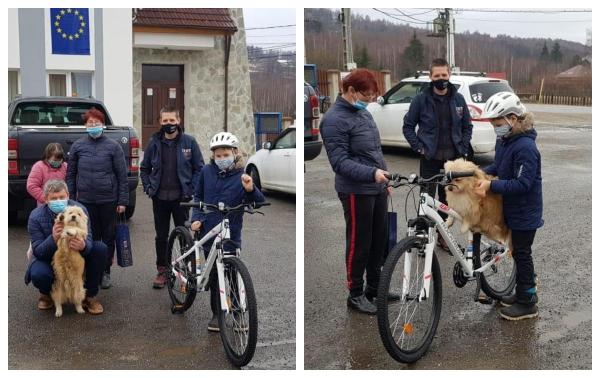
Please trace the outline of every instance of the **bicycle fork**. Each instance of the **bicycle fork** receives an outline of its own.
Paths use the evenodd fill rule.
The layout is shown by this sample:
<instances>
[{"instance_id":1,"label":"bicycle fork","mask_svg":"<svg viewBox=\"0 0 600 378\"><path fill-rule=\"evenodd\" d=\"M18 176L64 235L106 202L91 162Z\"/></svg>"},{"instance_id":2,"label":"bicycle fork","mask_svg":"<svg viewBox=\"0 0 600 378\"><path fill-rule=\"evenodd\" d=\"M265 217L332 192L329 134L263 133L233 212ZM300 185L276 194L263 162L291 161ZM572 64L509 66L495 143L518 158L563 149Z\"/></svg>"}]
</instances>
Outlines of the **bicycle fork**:
<instances>
[{"instance_id":1,"label":"bicycle fork","mask_svg":"<svg viewBox=\"0 0 600 378\"><path fill-rule=\"evenodd\" d=\"M428 237L424 252L425 256L425 260L423 269L422 286L419 295L418 302L423 301L429 298L430 289L432 274L432 266L433 256L436 240L435 227L430 225L428 228ZM402 296L403 300L410 299L411 272L413 260L421 257L412 252L405 253L405 260L402 287ZM408 236L415 236L416 232L416 227L409 227Z\"/></svg>"},{"instance_id":2,"label":"bicycle fork","mask_svg":"<svg viewBox=\"0 0 600 378\"><path fill-rule=\"evenodd\" d=\"M232 290L237 292L237 296L233 297L238 299L236 304L241 311L244 312L246 308L246 293L244 284L240 274L235 271L235 285L230 281L230 287L226 287L225 282L225 272L223 260L233 256L225 256L222 246L218 251L217 258L215 264L217 269L219 293L220 298L221 310L229 314L234 303L231 299ZM229 226L229 220L225 218L223 227L224 229L224 235L221 240L229 239L230 235ZM237 256L240 253L236 253Z\"/></svg>"}]
</instances>

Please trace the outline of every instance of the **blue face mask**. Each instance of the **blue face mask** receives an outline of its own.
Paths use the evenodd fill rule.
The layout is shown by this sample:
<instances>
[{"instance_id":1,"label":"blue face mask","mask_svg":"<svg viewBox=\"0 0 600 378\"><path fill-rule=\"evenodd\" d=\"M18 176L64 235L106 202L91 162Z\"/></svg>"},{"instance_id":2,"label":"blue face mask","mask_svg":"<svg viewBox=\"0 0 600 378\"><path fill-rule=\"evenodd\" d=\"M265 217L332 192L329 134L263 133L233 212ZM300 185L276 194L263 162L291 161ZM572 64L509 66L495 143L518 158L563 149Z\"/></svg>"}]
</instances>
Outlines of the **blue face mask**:
<instances>
[{"instance_id":1,"label":"blue face mask","mask_svg":"<svg viewBox=\"0 0 600 378\"><path fill-rule=\"evenodd\" d=\"M356 109L361 110L363 110L367 108L368 103L365 102L360 100L357 100L353 105Z\"/></svg>"},{"instance_id":2,"label":"blue face mask","mask_svg":"<svg viewBox=\"0 0 600 378\"><path fill-rule=\"evenodd\" d=\"M52 168L57 169L61 167L63 161L61 160L48 160L48 163Z\"/></svg>"},{"instance_id":3,"label":"blue face mask","mask_svg":"<svg viewBox=\"0 0 600 378\"><path fill-rule=\"evenodd\" d=\"M498 137L502 138L503 137L510 133L510 132L512 128L509 124L505 124L505 125L497 127L494 127L494 131Z\"/></svg>"},{"instance_id":4,"label":"blue face mask","mask_svg":"<svg viewBox=\"0 0 600 378\"><path fill-rule=\"evenodd\" d=\"M97 138L102 134L103 130L102 126L95 126L93 127L88 127L87 130L88 134L93 138Z\"/></svg>"},{"instance_id":5,"label":"blue face mask","mask_svg":"<svg viewBox=\"0 0 600 378\"><path fill-rule=\"evenodd\" d=\"M220 170L223 171L228 169L232 166L234 162L234 158L232 157L228 158L220 159L215 159L215 163Z\"/></svg>"},{"instance_id":6,"label":"blue face mask","mask_svg":"<svg viewBox=\"0 0 600 378\"><path fill-rule=\"evenodd\" d=\"M52 200L48 202L48 205L51 211L57 214L64 212L66 208L68 203L67 199L63 200Z\"/></svg>"}]
</instances>

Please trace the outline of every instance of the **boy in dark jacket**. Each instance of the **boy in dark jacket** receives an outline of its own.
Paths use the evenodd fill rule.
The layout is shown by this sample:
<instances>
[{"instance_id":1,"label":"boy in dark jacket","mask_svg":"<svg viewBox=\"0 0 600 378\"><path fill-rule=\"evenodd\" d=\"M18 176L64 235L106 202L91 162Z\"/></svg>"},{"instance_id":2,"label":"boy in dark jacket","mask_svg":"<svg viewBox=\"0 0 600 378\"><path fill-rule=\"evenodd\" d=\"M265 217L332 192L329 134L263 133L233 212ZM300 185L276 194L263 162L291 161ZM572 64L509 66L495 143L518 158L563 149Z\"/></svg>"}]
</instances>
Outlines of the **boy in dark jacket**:
<instances>
[{"instance_id":1,"label":"boy in dark jacket","mask_svg":"<svg viewBox=\"0 0 600 378\"><path fill-rule=\"evenodd\" d=\"M144 157L140 167L140 176L144 191L152 199L154 222L156 235L155 240L157 275L153 282L153 288L160 289L165 286L167 266L166 255L171 217L175 226L183 226L188 216L188 211L180 206L180 202L186 202L190 200L204 164L203 158L198 145L193 136L184 133L180 125L179 110L173 106L165 106L160 110L161 124L161 130L153 135L144 152Z\"/></svg>"},{"instance_id":2,"label":"boy in dark jacket","mask_svg":"<svg viewBox=\"0 0 600 378\"><path fill-rule=\"evenodd\" d=\"M499 312L502 317L509 320L517 320L536 317L539 313L536 304L538 300L536 287L534 267L531 248L537 229L543 226L544 222L542 218L543 206L541 168L541 157L535 143L537 134L533 127L533 116L527 112L517 96L510 92L500 92L491 97L486 103L482 117L490 120L498 137L494 164L484 169L488 174L498 176L497 180L482 180L476 189L479 195L484 196L487 191L503 195L503 209L505 220L512 234L512 254L517 268L516 291L514 295L503 297L501 302L505 307Z\"/></svg>"},{"instance_id":3,"label":"boy in dark jacket","mask_svg":"<svg viewBox=\"0 0 600 378\"><path fill-rule=\"evenodd\" d=\"M210 146L212 153L211 162L203 168L194 196L194 200L217 205L220 201L230 208L245 203L264 202L265 198L261 192L254 186L252 178L248 175L243 173L244 164L243 159L238 150L239 141L233 134L226 132L220 132L211 139ZM203 237L223 220L219 213L202 214L199 209L194 208L192 215L193 222L190 228L194 231L201 230L199 237ZM216 272L213 268L210 279L212 318L208 325L208 330L218 332L219 328L217 315L220 308ZM241 247L241 234L243 223L243 212L229 214L230 239ZM204 244L204 253L207 258L214 238ZM224 250L235 249L232 245L224 244Z\"/></svg>"}]
</instances>

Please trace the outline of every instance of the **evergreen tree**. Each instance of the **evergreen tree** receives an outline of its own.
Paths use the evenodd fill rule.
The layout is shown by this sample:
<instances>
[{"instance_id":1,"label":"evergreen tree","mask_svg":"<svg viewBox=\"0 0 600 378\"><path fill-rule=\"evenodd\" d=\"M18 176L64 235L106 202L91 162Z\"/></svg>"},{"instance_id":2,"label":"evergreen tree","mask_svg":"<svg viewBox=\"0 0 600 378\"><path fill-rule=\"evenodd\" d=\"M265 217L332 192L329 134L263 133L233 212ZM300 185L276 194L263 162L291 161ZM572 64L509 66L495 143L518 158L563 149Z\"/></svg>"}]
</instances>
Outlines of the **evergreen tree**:
<instances>
[{"instance_id":1,"label":"evergreen tree","mask_svg":"<svg viewBox=\"0 0 600 378\"><path fill-rule=\"evenodd\" d=\"M551 61L558 64L558 63L562 63L563 56L561 51L560 50L560 46L557 41L554 44L550 55Z\"/></svg>"},{"instance_id":2,"label":"evergreen tree","mask_svg":"<svg viewBox=\"0 0 600 378\"><path fill-rule=\"evenodd\" d=\"M416 32L414 32L413 37L409 44L405 49L402 56L404 71L404 76L409 76L413 75L416 71L423 68L424 56L424 46L421 41L417 39Z\"/></svg>"},{"instance_id":3,"label":"evergreen tree","mask_svg":"<svg viewBox=\"0 0 600 378\"><path fill-rule=\"evenodd\" d=\"M358 49L358 55L354 57L355 63L356 63L358 68L370 68L371 63L371 59L368 53L366 46L361 47L363 48Z\"/></svg>"},{"instance_id":4,"label":"evergreen tree","mask_svg":"<svg viewBox=\"0 0 600 378\"><path fill-rule=\"evenodd\" d=\"M549 52L546 41L545 43L544 41L544 47L543 45L542 51L540 55L540 61L545 62L549 61L550 55L549 57Z\"/></svg>"}]
</instances>

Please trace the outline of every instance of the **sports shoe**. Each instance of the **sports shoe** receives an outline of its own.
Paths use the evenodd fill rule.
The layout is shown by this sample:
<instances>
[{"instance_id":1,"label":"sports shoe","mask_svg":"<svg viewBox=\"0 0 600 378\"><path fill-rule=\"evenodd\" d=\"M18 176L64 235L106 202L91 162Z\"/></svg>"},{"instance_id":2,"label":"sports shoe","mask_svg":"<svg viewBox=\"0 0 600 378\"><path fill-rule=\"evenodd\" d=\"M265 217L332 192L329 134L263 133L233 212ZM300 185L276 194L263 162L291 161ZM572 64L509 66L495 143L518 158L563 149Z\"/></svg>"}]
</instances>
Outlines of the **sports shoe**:
<instances>
[{"instance_id":1,"label":"sports shoe","mask_svg":"<svg viewBox=\"0 0 600 378\"><path fill-rule=\"evenodd\" d=\"M213 314L212 318L209 322L207 327L208 331L215 332L220 332L218 317L216 314Z\"/></svg>"},{"instance_id":2,"label":"sports shoe","mask_svg":"<svg viewBox=\"0 0 600 378\"><path fill-rule=\"evenodd\" d=\"M352 309L358 311L358 312L372 315L376 314L377 309L375 305L368 300L364 294L353 297L349 296L347 300L347 306Z\"/></svg>"},{"instance_id":3,"label":"sports shoe","mask_svg":"<svg viewBox=\"0 0 600 378\"><path fill-rule=\"evenodd\" d=\"M54 304L52 299L49 295L41 294L38 300L38 302L37 306L39 310L48 310L54 307Z\"/></svg>"},{"instance_id":4,"label":"sports shoe","mask_svg":"<svg viewBox=\"0 0 600 378\"><path fill-rule=\"evenodd\" d=\"M519 320L531 318L534 318L538 316L538 309L535 304L531 304L527 305L516 302L516 303L510 306L500 309L500 316L505 319L510 320Z\"/></svg>"},{"instance_id":5,"label":"sports shoe","mask_svg":"<svg viewBox=\"0 0 600 378\"><path fill-rule=\"evenodd\" d=\"M167 280L166 271L167 273L167 269L168 268L159 266L157 269L158 273L153 282L153 288L157 289L161 289L165 287Z\"/></svg>"},{"instance_id":6,"label":"sports shoe","mask_svg":"<svg viewBox=\"0 0 600 378\"><path fill-rule=\"evenodd\" d=\"M104 272L102 277L101 284L101 288L103 289L107 289L111 287L112 286L111 282L110 273L108 273Z\"/></svg>"},{"instance_id":7,"label":"sports shoe","mask_svg":"<svg viewBox=\"0 0 600 378\"><path fill-rule=\"evenodd\" d=\"M103 313L103 307L95 296L90 298L86 298L83 302L82 305L90 314L94 315L98 315Z\"/></svg>"}]
</instances>

